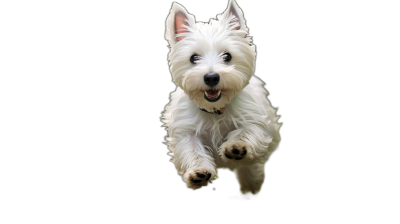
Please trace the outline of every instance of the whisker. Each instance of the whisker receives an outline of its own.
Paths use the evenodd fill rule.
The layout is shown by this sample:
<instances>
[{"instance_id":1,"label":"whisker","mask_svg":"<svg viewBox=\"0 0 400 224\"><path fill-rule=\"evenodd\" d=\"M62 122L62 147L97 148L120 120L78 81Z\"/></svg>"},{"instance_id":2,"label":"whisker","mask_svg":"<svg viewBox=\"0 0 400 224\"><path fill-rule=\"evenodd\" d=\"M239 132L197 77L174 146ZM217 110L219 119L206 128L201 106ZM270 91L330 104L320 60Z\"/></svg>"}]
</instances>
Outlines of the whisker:
<instances>
[{"instance_id":1,"label":"whisker","mask_svg":"<svg viewBox=\"0 0 400 224\"><path fill-rule=\"evenodd\" d=\"M237 91L238 91L237 87L233 84L235 86L236 90Z\"/></svg>"}]
</instances>

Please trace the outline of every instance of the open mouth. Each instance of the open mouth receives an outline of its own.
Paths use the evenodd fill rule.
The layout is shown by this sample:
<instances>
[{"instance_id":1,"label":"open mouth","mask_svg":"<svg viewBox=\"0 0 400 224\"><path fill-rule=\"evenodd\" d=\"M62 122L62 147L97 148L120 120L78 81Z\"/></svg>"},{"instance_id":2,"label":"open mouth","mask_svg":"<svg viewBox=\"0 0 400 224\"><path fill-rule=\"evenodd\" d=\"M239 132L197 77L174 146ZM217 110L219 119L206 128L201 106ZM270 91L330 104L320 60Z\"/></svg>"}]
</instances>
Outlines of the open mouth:
<instances>
[{"instance_id":1,"label":"open mouth","mask_svg":"<svg viewBox=\"0 0 400 224\"><path fill-rule=\"evenodd\" d=\"M212 102L217 102L221 97L221 90L208 90L204 91L204 97L207 101Z\"/></svg>"}]
</instances>

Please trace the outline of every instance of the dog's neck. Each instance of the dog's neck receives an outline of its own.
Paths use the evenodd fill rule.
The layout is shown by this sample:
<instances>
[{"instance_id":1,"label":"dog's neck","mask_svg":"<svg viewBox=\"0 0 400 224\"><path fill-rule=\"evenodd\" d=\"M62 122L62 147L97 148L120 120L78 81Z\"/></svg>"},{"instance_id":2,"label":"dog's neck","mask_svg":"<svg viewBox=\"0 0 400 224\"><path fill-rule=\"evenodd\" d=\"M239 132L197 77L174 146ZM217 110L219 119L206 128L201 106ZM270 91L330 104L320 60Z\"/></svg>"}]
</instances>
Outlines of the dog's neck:
<instances>
[{"instance_id":1,"label":"dog's neck","mask_svg":"<svg viewBox=\"0 0 400 224\"><path fill-rule=\"evenodd\" d=\"M201 110L208 113L213 114L221 114L225 111L226 107L225 105L223 108L218 109L220 110L208 111L207 110L203 108L198 108Z\"/></svg>"}]
</instances>

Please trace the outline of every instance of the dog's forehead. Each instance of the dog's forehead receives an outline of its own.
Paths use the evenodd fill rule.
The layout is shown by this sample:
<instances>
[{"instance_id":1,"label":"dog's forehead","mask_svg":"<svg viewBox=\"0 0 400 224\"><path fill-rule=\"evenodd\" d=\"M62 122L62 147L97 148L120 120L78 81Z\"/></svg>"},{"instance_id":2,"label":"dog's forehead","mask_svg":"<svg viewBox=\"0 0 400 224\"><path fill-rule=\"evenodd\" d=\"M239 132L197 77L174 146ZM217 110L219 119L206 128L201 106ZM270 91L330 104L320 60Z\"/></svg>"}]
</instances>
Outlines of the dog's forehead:
<instances>
[{"instance_id":1,"label":"dog's forehead","mask_svg":"<svg viewBox=\"0 0 400 224\"><path fill-rule=\"evenodd\" d=\"M230 37L229 31L218 25L220 25L218 20L211 19L209 23L203 22L197 22L195 32L191 36L195 42L192 42L192 47L195 48L198 53L203 53L213 51L220 53L223 51L226 51L229 46L229 41L226 40Z\"/></svg>"},{"instance_id":2,"label":"dog's forehead","mask_svg":"<svg viewBox=\"0 0 400 224\"><path fill-rule=\"evenodd\" d=\"M219 34L219 33L223 31L222 28L223 27L219 27L220 23L220 21L214 19L210 19L210 21L208 22L196 22L196 31L204 35L213 36L215 36Z\"/></svg>"}]
</instances>

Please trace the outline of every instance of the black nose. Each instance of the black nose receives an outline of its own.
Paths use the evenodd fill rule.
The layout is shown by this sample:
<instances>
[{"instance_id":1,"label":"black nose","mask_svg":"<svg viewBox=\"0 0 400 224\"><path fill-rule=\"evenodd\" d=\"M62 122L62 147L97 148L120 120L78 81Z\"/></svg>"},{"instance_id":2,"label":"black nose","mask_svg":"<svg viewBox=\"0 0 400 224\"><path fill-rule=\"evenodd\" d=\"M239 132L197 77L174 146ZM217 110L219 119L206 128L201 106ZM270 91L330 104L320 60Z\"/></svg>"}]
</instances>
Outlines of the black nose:
<instances>
[{"instance_id":1,"label":"black nose","mask_svg":"<svg viewBox=\"0 0 400 224\"><path fill-rule=\"evenodd\" d=\"M220 79L220 76L216 73L209 73L204 76L204 80L205 84L206 84L211 87L212 87L218 84Z\"/></svg>"}]
</instances>

